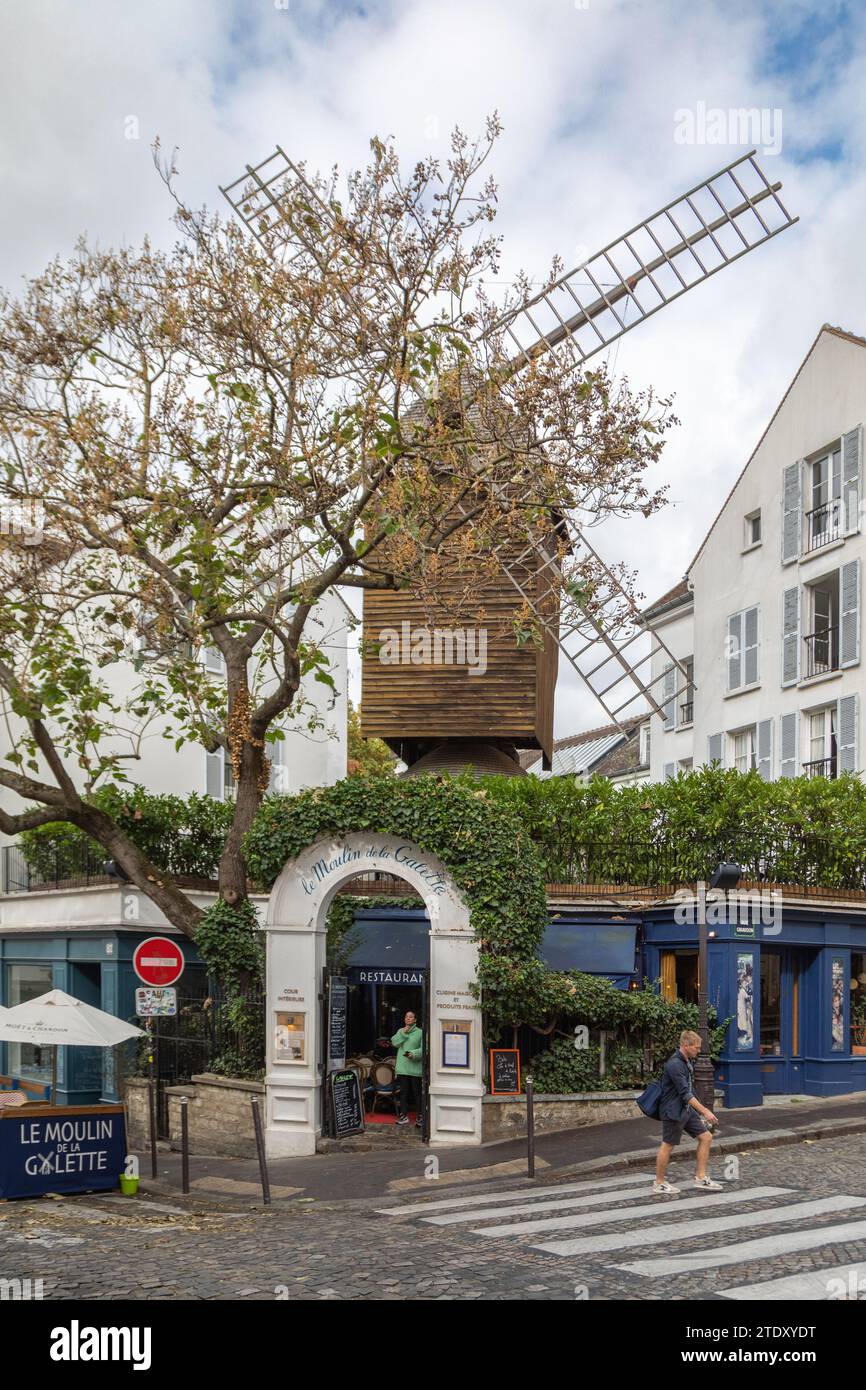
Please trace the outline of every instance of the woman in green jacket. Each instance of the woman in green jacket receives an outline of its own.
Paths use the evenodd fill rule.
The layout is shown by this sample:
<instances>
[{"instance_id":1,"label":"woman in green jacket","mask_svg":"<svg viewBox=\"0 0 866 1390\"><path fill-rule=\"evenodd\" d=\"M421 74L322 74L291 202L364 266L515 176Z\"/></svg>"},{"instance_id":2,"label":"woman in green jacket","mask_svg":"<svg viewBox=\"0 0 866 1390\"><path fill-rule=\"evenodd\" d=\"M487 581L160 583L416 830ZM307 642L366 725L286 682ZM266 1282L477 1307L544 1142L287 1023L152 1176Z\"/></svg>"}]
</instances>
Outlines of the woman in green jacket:
<instances>
[{"instance_id":1,"label":"woman in green jacket","mask_svg":"<svg viewBox=\"0 0 866 1390\"><path fill-rule=\"evenodd\" d=\"M422 1059L423 1035L412 1010L405 1014L404 1025L391 1039L397 1053L395 1070L399 1089L398 1100L398 1126L409 1123L409 1109L414 1108L416 1115L416 1127L422 1127L421 1079L423 1070Z\"/></svg>"}]
</instances>

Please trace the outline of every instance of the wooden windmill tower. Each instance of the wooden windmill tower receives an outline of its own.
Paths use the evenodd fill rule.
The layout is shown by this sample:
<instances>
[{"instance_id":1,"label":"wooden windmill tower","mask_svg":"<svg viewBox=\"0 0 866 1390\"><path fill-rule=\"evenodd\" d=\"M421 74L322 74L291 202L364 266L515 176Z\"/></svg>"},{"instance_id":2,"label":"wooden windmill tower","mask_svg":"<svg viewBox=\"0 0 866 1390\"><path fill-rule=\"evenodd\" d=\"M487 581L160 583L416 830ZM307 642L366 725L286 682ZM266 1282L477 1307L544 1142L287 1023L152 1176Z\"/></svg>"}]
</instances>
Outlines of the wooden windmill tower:
<instances>
[{"instance_id":1,"label":"wooden windmill tower","mask_svg":"<svg viewBox=\"0 0 866 1390\"><path fill-rule=\"evenodd\" d=\"M481 675L478 651L463 650L464 661L412 663L410 647L420 632L458 640L446 619L439 628L416 596L405 591L365 593L362 734L384 738L400 756L420 769L471 762L480 770L518 771L515 748L541 749L548 764L552 754L554 693L559 659L569 662L614 724L643 709L662 714L667 698L652 675L645 629L633 599L572 517L556 516L549 531L520 548L506 543L497 554L498 566L477 597L493 620ZM662 207L484 331L509 344L508 373L518 373L543 354L566 350L583 363L677 298L795 223L778 196L782 184L769 182L751 151ZM280 147L222 190L241 220L270 252L280 245L281 200L300 183L325 217L329 210ZM559 598L570 590L562 568L565 555L593 573L591 602L583 601L579 588L563 609ZM537 641L520 643L506 618L518 606L533 619ZM689 688L687 673L656 632L668 665L680 671L676 699ZM396 634L402 658L395 662L381 660L383 633Z\"/></svg>"}]
</instances>

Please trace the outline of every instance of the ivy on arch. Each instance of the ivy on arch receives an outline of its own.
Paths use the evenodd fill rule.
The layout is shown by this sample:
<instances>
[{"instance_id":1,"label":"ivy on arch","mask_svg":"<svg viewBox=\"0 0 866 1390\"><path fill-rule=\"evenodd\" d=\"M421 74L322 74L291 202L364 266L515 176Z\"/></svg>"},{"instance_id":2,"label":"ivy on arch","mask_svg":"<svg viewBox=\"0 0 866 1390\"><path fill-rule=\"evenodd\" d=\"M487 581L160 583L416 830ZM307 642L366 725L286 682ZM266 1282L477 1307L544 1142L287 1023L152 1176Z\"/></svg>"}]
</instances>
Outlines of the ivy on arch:
<instances>
[{"instance_id":1,"label":"ivy on arch","mask_svg":"<svg viewBox=\"0 0 866 1390\"><path fill-rule=\"evenodd\" d=\"M537 851L518 816L468 777L430 776L407 778L352 776L328 788L315 788L293 797L266 796L243 845L250 873L265 889L272 886L287 861L324 836L366 831L402 837L443 861L465 899L480 954L476 994L483 1000L486 1034L497 1037L503 1027L523 1022L542 1024L552 1013L573 1012L574 981L546 967L536 954L548 920L544 877Z\"/></svg>"}]
</instances>

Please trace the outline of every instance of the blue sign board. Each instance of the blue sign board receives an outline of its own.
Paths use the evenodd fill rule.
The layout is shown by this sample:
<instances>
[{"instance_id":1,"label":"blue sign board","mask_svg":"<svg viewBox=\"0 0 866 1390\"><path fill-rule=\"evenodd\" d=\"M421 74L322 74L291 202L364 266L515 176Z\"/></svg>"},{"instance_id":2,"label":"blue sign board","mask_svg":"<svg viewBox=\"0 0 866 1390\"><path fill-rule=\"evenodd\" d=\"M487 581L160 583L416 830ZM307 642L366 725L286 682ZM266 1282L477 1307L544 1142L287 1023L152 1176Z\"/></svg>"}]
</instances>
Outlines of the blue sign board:
<instances>
[{"instance_id":1,"label":"blue sign board","mask_svg":"<svg viewBox=\"0 0 866 1390\"><path fill-rule=\"evenodd\" d=\"M0 1121L0 1199L37 1196L47 1193L66 1193L116 1189L125 1167L127 1151L123 1106L106 1105L81 1107L34 1107L32 1113L5 1114Z\"/></svg>"}]
</instances>

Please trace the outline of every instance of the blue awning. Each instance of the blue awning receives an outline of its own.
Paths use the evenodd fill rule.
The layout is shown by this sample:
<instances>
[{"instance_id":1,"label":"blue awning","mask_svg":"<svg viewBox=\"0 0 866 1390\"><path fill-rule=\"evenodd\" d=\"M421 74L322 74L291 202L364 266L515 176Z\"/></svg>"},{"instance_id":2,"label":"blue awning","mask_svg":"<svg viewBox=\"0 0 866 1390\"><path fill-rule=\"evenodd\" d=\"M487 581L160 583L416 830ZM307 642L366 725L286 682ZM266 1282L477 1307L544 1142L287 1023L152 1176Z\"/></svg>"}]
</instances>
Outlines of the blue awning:
<instances>
[{"instance_id":1,"label":"blue awning","mask_svg":"<svg viewBox=\"0 0 866 1390\"><path fill-rule=\"evenodd\" d=\"M429 966L429 942L430 924L426 913L422 910L382 911L362 910L356 913L354 923L343 940L345 968L352 979L360 969L378 971L411 971L426 970Z\"/></svg>"},{"instance_id":2,"label":"blue awning","mask_svg":"<svg viewBox=\"0 0 866 1390\"><path fill-rule=\"evenodd\" d=\"M635 949L637 924L634 920L594 922L560 916L549 924L544 934L538 953L542 960L554 970L570 971L609 976L634 976L636 966Z\"/></svg>"}]
</instances>

